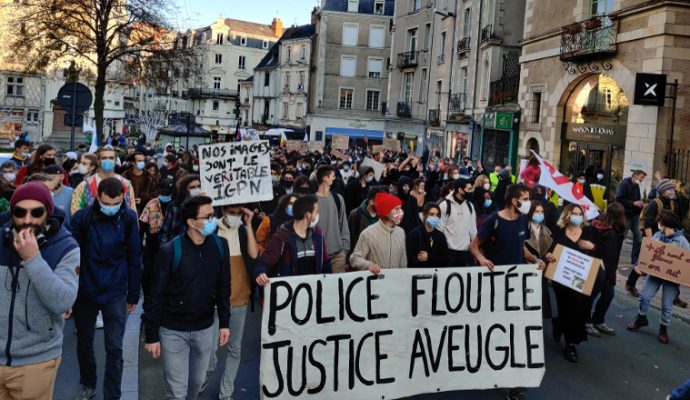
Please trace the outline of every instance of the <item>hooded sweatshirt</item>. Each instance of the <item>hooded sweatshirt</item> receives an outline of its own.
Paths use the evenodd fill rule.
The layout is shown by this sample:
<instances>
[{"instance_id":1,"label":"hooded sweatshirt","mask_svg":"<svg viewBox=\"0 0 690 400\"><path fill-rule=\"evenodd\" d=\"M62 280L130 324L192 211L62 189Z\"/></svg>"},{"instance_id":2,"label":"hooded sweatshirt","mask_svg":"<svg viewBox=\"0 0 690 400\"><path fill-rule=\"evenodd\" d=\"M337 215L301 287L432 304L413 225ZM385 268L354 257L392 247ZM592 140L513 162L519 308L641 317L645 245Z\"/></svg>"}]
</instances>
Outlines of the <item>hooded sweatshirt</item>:
<instances>
[{"instance_id":1,"label":"hooded sweatshirt","mask_svg":"<svg viewBox=\"0 0 690 400\"><path fill-rule=\"evenodd\" d=\"M20 366L40 363L54 359L62 354L64 321L63 314L70 309L76 300L78 284L77 268L80 264L80 254L78 244L57 218L48 219L47 240L40 245L39 254L30 260L22 262L13 245L12 222L7 223L2 230L3 237L0 246L0 278L6 283L0 287L0 364L7 366Z\"/></svg>"}]
</instances>

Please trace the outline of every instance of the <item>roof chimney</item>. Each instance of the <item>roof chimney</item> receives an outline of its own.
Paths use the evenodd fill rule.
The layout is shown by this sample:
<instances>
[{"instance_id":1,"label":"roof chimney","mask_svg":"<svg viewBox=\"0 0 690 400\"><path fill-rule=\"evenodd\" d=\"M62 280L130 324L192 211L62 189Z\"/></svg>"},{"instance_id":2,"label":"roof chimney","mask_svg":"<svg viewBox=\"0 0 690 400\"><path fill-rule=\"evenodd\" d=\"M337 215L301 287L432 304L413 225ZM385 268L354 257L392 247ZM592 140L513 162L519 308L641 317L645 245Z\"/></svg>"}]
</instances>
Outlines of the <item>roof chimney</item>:
<instances>
[{"instance_id":1,"label":"roof chimney","mask_svg":"<svg viewBox=\"0 0 690 400\"><path fill-rule=\"evenodd\" d=\"M271 26L271 28L273 32L275 37L281 37L283 34L284 29L283 28L283 24L282 20L278 17L277 17L273 19Z\"/></svg>"}]
</instances>

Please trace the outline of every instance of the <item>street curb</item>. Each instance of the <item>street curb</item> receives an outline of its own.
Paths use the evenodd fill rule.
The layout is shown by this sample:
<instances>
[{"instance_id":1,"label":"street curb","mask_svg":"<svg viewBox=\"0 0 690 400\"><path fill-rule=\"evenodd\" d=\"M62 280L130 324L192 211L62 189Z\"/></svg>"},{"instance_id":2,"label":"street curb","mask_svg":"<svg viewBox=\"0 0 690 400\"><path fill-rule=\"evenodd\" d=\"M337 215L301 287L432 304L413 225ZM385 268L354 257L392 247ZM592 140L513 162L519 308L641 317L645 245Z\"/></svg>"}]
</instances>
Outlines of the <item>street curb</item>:
<instances>
[{"instance_id":1,"label":"street curb","mask_svg":"<svg viewBox=\"0 0 690 400\"><path fill-rule=\"evenodd\" d=\"M121 386L122 390L121 400L138 400L139 366L139 346L142 306L140 301L135 311L128 315L123 342L123 369L122 382Z\"/></svg>"}]
</instances>

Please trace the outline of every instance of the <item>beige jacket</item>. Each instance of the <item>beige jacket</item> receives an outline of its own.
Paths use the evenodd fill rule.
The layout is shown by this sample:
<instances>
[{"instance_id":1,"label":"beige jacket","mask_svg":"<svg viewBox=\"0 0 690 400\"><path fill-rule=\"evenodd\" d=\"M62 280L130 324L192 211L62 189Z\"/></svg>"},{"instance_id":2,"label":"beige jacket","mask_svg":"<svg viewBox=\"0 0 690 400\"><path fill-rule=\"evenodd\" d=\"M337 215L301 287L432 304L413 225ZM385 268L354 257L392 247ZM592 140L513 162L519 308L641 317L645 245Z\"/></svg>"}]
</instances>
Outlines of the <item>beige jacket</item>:
<instances>
[{"instance_id":1,"label":"beige jacket","mask_svg":"<svg viewBox=\"0 0 690 400\"><path fill-rule=\"evenodd\" d=\"M399 227L391 228L387 227L383 222L379 221L362 231L358 241L354 250L350 257L350 263L353 269L360 270L367 270L371 264L379 265L382 269L395 268L407 268L407 264L405 244L405 233L403 229Z\"/></svg>"}]
</instances>

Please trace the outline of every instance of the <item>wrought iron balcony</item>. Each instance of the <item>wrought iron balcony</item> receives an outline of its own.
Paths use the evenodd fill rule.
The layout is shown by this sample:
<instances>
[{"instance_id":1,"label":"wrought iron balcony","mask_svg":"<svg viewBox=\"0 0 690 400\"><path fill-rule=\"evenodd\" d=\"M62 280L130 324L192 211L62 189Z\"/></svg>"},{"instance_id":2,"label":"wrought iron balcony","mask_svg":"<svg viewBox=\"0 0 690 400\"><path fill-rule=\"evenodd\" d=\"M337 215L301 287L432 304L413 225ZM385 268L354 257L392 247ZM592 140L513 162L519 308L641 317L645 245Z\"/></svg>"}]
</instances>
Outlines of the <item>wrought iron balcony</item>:
<instances>
[{"instance_id":1,"label":"wrought iron balcony","mask_svg":"<svg viewBox=\"0 0 690 400\"><path fill-rule=\"evenodd\" d=\"M464 37L458 41L457 48L457 52L459 55L470 51L470 37Z\"/></svg>"},{"instance_id":2,"label":"wrought iron balcony","mask_svg":"<svg viewBox=\"0 0 690 400\"><path fill-rule=\"evenodd\" d=\"M410 103L402 102L398 102L397 105L396 111L396 115L399 117L403 117L410 118L411 116L411 105Z\"/></svg>"},{"instance_id":3,"label":"wrought iron balcony","mask_svg":"<svg viewBox=\"0 0 690 400\"><path fill-rule=\"evenodd\" d=\"M449 103L450 112L453 113L464 112L465 108L466 94L464 93L460 93L458 94L454 94L450 96Z\"/></svg>"},{"instance_id":4,"label":"wrought iron balcony","mask_svg":"<svg viewBox=\"0 0 690 400\"><path fill-rule=\"evenodd\" d=\"M481 30L480 35L480 42L483 43L492 41L495 42L501 42L501 39L497 36L495 34L493 30L493 26L491 25L487 25Z\"/></svg>"},{"instance_id":5,"label":"wrought iron balcony","mask_svg":"<svg viewBox=\"0 0 690 400\"><path fill-rule=\"evenodd\" d=\"M560 60L567 62L587 61L602 58L611 57L617 53L617 45L616 40L618 25L618 21L614 20L607 16L596 16L587 20L564 26L561 30L561 37Z\"/></svg>"},{"instance_id":6,"label":"wrought iron balcony","mask_svg":"<svg viewBox=\"0 0 690 400\"><path fill-rule=\"evenodd\" d=\"M399 69L405 68L416 67L418 64L418 57L419 51L407 51L409 52L399 53L398 56L398 60L397 65Z\"/></svg>"},{"instance_id":7,"label":"wrought iron balcony","mask_svg":"<svg viewBox=\"0 0 690 400\"><path fill-rule=\"evenodd\" d=\"M499 80L490 83L490 92L489 105L497 105L517 103L519 90L519 75L516 76L504 77Z\"/></svg>"},{"instance_id":8,"label":"wrought iron balcony","mask_svg":"<svg viewBox=\"0 0 690 400\"><path fill-rule=\"evenodd\" d=\"M440 125L440 110L436 109L430 109L429 111L429 115L428 122L430 126L437 127Z\"/></svg>"},{"instance_id":9,"label":"wrought iron balcony","mask_svg":"<svg viewBox=\"0 0 690 400\"><path fill-rule=\"evenodd\" d=\"M189 98L226 98L239 99L239 93L237 90L225 89L196 88L195 88L191 88L187 90L186 96Z\"/></svg>"}]
</instances>

